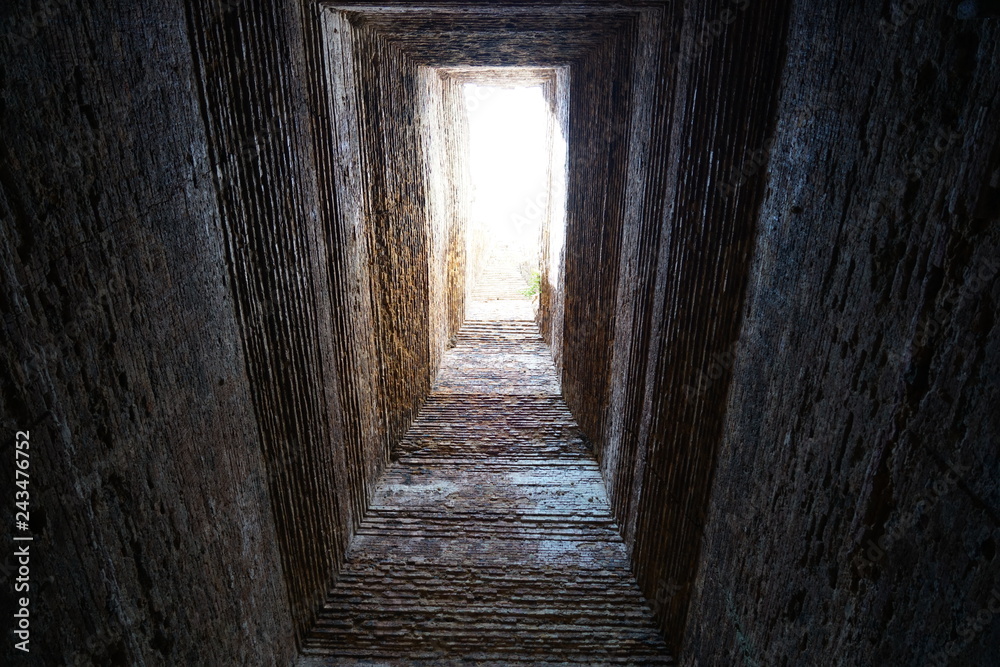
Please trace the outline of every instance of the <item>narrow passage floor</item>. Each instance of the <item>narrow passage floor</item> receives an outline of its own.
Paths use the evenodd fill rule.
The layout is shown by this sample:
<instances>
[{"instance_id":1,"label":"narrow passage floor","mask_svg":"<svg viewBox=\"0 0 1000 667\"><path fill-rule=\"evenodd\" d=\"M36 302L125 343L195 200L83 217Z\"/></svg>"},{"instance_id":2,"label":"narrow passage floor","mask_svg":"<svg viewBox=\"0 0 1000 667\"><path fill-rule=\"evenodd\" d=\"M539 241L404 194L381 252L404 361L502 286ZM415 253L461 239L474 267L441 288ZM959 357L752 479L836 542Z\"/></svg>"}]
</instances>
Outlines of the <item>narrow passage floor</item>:
<instances>
[{"instance_id":1,"label":"narrow passage floor","mask_svg":"<svg viewBox=\"0 0 1000 667\"><path fill-rule=\"evenodd\" d=\"M531 320L483 320L468 320L447 355L431 395L399 447L397 461L391 465L348 552L345 565L305 644L306 664L370 665L405 664L533 664L643 665L672 664L651 613L629 569L625 548L614 523L598 467L563 399L548 349Z\"/></svg>"}]
</instances>

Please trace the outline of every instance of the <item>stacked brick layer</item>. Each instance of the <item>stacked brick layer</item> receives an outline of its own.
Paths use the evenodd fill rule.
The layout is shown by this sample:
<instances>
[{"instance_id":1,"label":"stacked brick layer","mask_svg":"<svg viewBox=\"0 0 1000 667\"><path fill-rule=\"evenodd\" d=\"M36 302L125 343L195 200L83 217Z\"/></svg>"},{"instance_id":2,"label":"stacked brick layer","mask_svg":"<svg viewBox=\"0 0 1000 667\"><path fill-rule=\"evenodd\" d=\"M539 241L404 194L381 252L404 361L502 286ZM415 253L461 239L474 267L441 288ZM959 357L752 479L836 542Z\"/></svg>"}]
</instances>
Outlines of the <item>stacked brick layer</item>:
<instances>
[{"instance_id":1,"label":"stacked brick layer","mask_svg":"<svg viewBox=\"0 0 1000 667\"><path fill-rule=\"evenodd\" d=\"M456 347L448 352L431 396L402 442L347 555L345 565L305 645L312 664L348 664L362 659L441 664L468 658L483 664L670 664L665 645L654 625L653 617L630 572L627 555L611 513L597 465L562 399L549 353L533 322L511 320L502 322L468 321L460 332Z\"/></svg>"}]
</instances>

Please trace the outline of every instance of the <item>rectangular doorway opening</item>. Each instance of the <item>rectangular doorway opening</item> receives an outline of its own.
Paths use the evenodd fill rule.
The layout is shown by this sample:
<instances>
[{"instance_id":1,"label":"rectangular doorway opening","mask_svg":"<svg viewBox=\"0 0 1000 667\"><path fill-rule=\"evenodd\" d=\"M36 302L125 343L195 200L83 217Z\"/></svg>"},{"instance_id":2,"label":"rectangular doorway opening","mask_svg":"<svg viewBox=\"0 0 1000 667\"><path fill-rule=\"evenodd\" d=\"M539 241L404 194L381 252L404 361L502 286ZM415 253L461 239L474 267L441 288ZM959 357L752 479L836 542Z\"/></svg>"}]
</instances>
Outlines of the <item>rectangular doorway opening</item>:
<instances>
[{"instance_id":1,"label":"rectangular doorway opening","mask_svg":"<svg viewBox=\"0 0 1000 667\"><path fill-rule=\"evenodd\" d=\"M468 238L470 260L466 275L473 283L470 301L467 305L467 319L534 319L533 305L537 302L541 289L541 244L543 223L550 213L551 177L549 113L541 85L517 86L471 82L463 85L468 127L468 168L470 176Z\"/></svg>"},{"instance_id":2,"label":"rectangular doorway opening","mask_svg":"<svg viewBox=\"0 0 1000 667\"><path fill-rule=\"evenodd\" d=\"M431 192L439 192L447 220L457 220L463 236L465 303L463 320L538 320L539 311L552 295L560 293L566 215L568 76L562 68L508 68L438 69L443 97L439 107L440 135L429 155L444 167L439 173L452 182L435 188L433 167L430 172Z\"/></svg>"}]
</instances>

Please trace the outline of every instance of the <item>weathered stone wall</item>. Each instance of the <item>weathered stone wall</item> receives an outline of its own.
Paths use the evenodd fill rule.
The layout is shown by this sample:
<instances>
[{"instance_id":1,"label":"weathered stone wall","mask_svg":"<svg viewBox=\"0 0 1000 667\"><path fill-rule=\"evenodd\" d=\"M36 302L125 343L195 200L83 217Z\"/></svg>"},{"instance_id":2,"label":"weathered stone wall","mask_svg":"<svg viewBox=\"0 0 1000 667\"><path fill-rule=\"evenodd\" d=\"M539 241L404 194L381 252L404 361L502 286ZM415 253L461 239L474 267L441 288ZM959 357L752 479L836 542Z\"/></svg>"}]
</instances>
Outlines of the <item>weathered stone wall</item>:
<instances>
[{"instance_id":1,"label":"weathered stone wall","mask_svg":"<svg viewBox=\"0 0 1000 667\"><path fill-rule=\"evenodd\" d=\"M329 193L326 230L332 265L340 270L331 271L332 288L342 295L337 316L331 321L338 344L338 370L341 383L340 401L345 407L345 457L353 463L339 477L347 480L345 500L352 509L352 524L356 525L363 515L377 479L385 465L387 445L379 387L379 368L376 346L371 266L367 255L368 223L362 168L362 144L360 140L360 108L356 63L353 57L353 28L341 12L321 12L313 6L318 21L308 32L311 49L305 50L314 66L310 68L313 127L318 161L317 172L323 191ZM349 535L345 534L336 547L340 552L346 547Z\"/></svg>"},{"instance_id":2,"label":"weathered stone wall","mask_svg":"<svg viewBox=\"0 0 1000 667\"><path fill-rule=\"evenodd\" d=\"M741 163L765 142L772 118L783 52L785 4L732 2L709 6L697 3L676 5L622 29L622 39L572 68L570 132L570 183L567 234L563 371L564 395L585 433L591 438L641 587L650 599L672 647L680 644L723 413L726 377L704 393L683 391L709 359L729 348L736 336L762 180L750 181L734 196L722 197L719 189Z\"/></svg>"},{"instance_id":3,"label":"weathered stone wall","mask_svg":"<svg viewBox=\"0 0 1000 667\"><path fill-rule=\"evenodd\" d=\"M369 7L358 11L358 21L422 64L435 67L568 66L569 93L566 111L569 147L566 242L562 267L541 298L541 326L561 368L565 398L596 452L639 579L673 645L678 647L695 570L715 451L720 440L727 376L711 387L682 392L714 356L729 350L736 336L763 180L748 178L736 194L725 190L734 172L764 146L772 123L783 50L788 4L733 1L716 6L576 3L565 6L446 8L385 12Z\"/></svg>"},{"instance_id":4,"label":"weathered stone wall","mask_svg":"<svg viewBox=\"0 0 1000 667\"><path fill-rule=\"evenodd\" d=\"M431 357L430 369L435 373L440 364L441 356L465 319L465 307L468 288L467 272L468 182L465 163L468 147L464 100L461 82L435 68L419 67L418 72L421 88L419 97L421 129L421 145L424 149L424 181L427 185L427 204L431 250L428 262L431 289L429 308L432 320L431 338L429 342ZM442 318L438 313L447 313Z\"/></svg>"},{"instance_id":5,"label":"weathered stone wall","mask_svg":"<svg viewBox=\"0 0 1000 667\"><path fill-rule=\"evenodd\" d=\"M550 348L557 371L561 374L565 289L565 247L568 177L569 170L568 155L569 121L569 68L564 66L554 69L553 80L547 85L546 94L551 106L548 131L550 156L548 209L542 227L540 273L540 290L536 318L543 337Z\"/></svg>"},{"instance_id":6,"label":"weathered stone wall","mask_svg":"<svg viewBox=\"0 0 1000 667\"><path fill-rule=\"evenodd\" d=\"M624 184L626 180L625 155L628 150L627 132L615 133L616 128L627 127L632 67L630 46L633 35L623 31L593 50L588 57L573 66L570 72L568 181L563 306L563 330L560 348L564 397L583 431L600 445L605 421L610 375L611 342L614 335L614 309L621 244Z\"/></svg>"},{"instance_id":7,"label":"weathered stone wall","mask_svg":"<svg viewBox=\"0 0 1000 667\"><path fill-rule=\"evenodd\" d=\"M427 288L431 272L459 275L430 266L416 70L397 49L358 27L338 41L328 31L339 15L311 2L294 4L246 0L150 7L114 4L84 10L55 3L33 14L4 9L8 33L2 74L4 311L4 449L12 448L14 430L30 429L38 462L33 480L38 583L35 632L42 661L205 663L288 662L327 590L389 454L426 392L434 371L429 332L437 320L454 323L457 304L432 305Z\"/></svg>"},{"instance_id":8,"label":"weathered stone wall","mask_svg":"<svg viewBox=\"0 0 1000 667\"><path fill-rule=\"evenodd\" d=\"M221 182L231 265L265 449L295 626L299 635L309 628L395 443L408 426L429 388L448 330L451 306L434 278L455 274L439 264L449 260L447 241L435 252L434 226L428 206L425 152L418 68L355 15L304 2L299 11L264 3L258 7L243 6L222 26L211 25L211 16L193 12L193 34L198 34L206 117L212 129L213 148L223 157Z\"/></svg>"},{"instance_id":9,"label":"weathered stone wall","mask_svg":"<svg viewBox=\"0 0 1000 667\"><path fill-rule=\"evenodd\" d=\"M294 626L299 635L307 628L363 507L366 483L345 484L354 468L363 467L374 454L369 450L350 452L345 444L344 404L353 398L338 390L341 376L356 372L341 360L331 326L347 298L329 286L337 279L328 242L331 207L318 180L311 138L301 50L302 33L296 16L269 2L245 3L220 13L212 4L191 6L190 17L205 122L207 126L227 244L227 266L235 297L259 431L262 442ZM353 350L355 358L372 355L372 344Z\"/></svg>"},{"instance_id":10,"label":"weathered stone wall","mask_svg":"<svg viewBox=\"0 0 1000 667\"><path fill-rule=\"evenodd\" d=\"M30 585L31 653L14 651L8 609L13 575L5 575L3 664L248 664L291 660L295 644L253 394L216 191L216 173L199 102L183 3L59 2L3 4L0 50L0 214L2 457L12 463L15 431L30 430L31 576ZM13 518L14 467L3 464L3 516ZM3 525L4 565L14 565L10 520Z\"/></svg>"},{"instance_id":11,"label":"weathered stone wall","mask_svg":"<svg viewBox=\"0 0 1000 667\"><path fill-rule=\"evenodd\" d=\"M685 664L852 665L995 664L1000 637L1000 575L996 553L1000 515L998 390L1000 337L994 320L1000 291L1000 120L997 22L954 20L951 3L794 3L788 56L745 317L736 354L717 362L734 370L706 531L702 560L687 627Z\"/></svg>"},{"instance_id":12,"label":"weathered stone wall","mask_svg":"<svg viewBox=\"0 0 1000 667\"><path fill-rule=\"evenodd\" d=\"M986 662L999 626L975 621L997 584L996 333L998 191L997 26L954 20L946 6L795 3L785 57L789 2L481 4L397 12L331 10L312 0L73 4L53 1L0 9L6 33L0 76L3 358L2 391L4 433L31 430L37 638L43 662L286 663L326 592L390 453L430 386L437 359L464 313L462 216L449 216L468 184L446 145L464 145L459 79L430 79L428 67L567 67L569 172L565 258L551 257L540 323L561 367L565 398L594 449L639 581L671 643L689 664L911 664L950 647L962 662ZM439 190L428 189L435 164L448 178Z\"/></svg>"},{"instance_id":13,"label":"weathered stone wall","mask_svg":"<svg viewBox=\"0 0 1000 667\"><path fill-rule=\"evenodd\" d=\"M380 367L380 397L389 440L398 439L414 416L423 397L429 392L431 377L430 359L431 319L428 302L430 292L428 262L431 255L429 222L427 218L423 155L419 141L417 69L398 48L364 27L358 30L353 54L360 98L360 132L364 191L366 250L371 265L372 297L375 309L374 323Z\"/></svg>"}]
</instances>

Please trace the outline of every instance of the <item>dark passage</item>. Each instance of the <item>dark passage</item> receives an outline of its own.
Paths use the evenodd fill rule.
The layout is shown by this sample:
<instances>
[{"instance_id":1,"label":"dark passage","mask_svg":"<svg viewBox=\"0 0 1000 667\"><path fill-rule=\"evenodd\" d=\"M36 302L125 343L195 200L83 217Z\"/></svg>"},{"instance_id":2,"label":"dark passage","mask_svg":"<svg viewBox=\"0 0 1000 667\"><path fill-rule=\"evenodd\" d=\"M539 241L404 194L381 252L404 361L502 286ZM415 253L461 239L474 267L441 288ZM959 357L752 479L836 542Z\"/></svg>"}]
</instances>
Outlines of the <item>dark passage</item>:
<instances>
[{"instance_id":1,"label":"dark passage","mask_svg":"<svg viewBox=\"0 0 1000 667\"><path fill-rule=\"evenodd\" d=\"M997 666L1000 612L1000 19L958 0L494 0L5 0L0 2L0 513L1 665L294 665L301 659L327 662L653 663L671 658L684 667ZM478 271L500 244L472 207L470 87L540 92L545 126L531 140L548 159L528 200L498 201L520 220L509 242L539 242L540 254L484 275ZM30 589L17 592L16 538L31 537ZM30 653L14 646L17 609L26 609Z\"/></svg>"}]
</instances>

